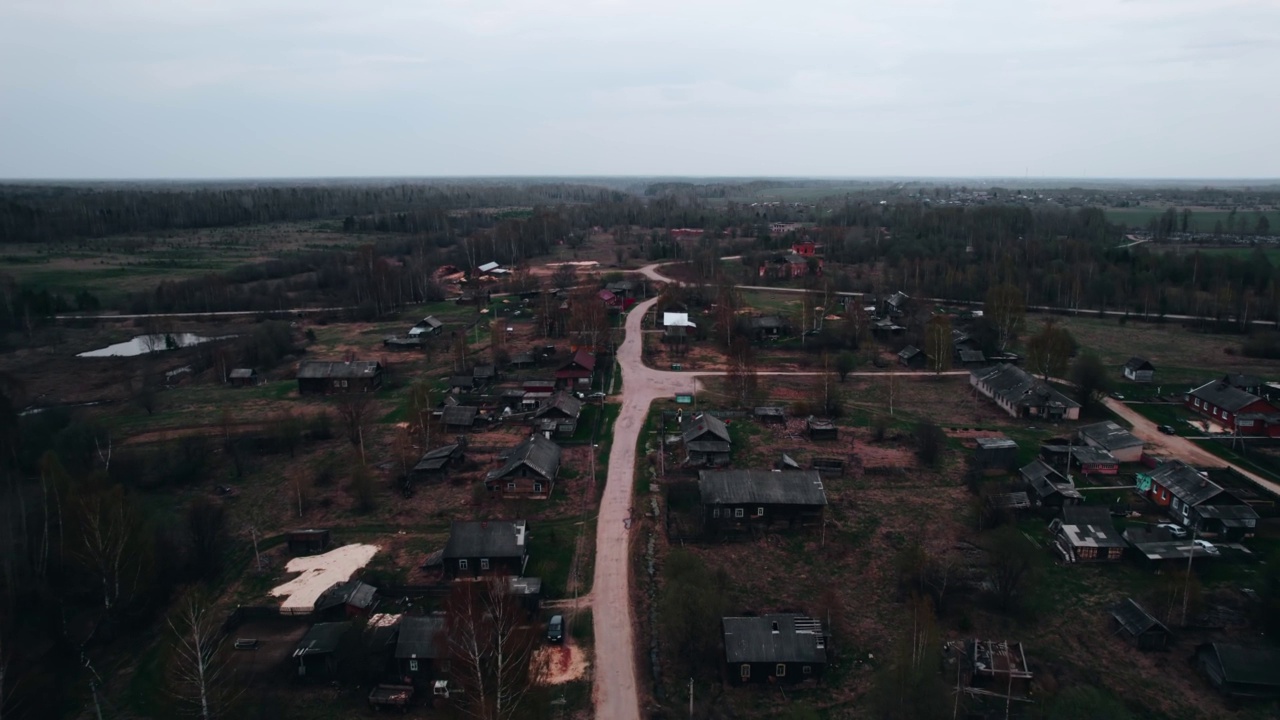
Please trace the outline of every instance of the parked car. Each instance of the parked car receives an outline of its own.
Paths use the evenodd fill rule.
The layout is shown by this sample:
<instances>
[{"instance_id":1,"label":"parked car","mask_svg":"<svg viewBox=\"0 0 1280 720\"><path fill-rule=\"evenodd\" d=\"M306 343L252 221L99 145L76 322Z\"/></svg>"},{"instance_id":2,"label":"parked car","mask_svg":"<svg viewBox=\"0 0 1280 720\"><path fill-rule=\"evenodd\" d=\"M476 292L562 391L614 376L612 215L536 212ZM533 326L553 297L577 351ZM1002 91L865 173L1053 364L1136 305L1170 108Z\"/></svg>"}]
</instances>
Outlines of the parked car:
<instances>
[{"instance_id":1,"label":"parked car","mask_svg":"<svg viewBox=\"0 0 1280 720\"><path fill-rule=\"evenodd\" d=\"M1117 400L1123 400L1125 399L1124 395L1118 392L1110 392L1110 397Z\"/></svg>"},{"instance_id":2,"label":"parked car","mask_svg":"<svg viewBox=\"0 0 1280 720\"><path fill-rule=\"evenodd\" d=\"M1173 538L1183 538L1187 536L1187 530L1182 526L1172 523L1160 523L1156 527L1167 531Z\"/></svg>"},{"instance_id":3,"label":"parked car","mask_svg":"<svg viewBox=\"0 0 1280 720\"><path fill-rule=\"evenodd\" d=\"M1159 425L1158 428L1159 432L1168 435L1175 435L1176 431L1174 427L1169 425Z\"/></svg>"},{"instance_id":4,"label":"parked car","mask_svg":"<svg viewBox=\"0 0 1280 720\"><path fill-rule=\"evenodd\" d=\"M1208 554L1217 555L1219 552L1218 548L1210 542L1202 539L1197 539L1193 541L1194 545Z\"/></svg>"},{"instance_id":5,"label":"parked car","mask_svg":"<svg viewBox=\"0 0 1280 720\"><path fill-rule=\"evenodd\" d=\"M562 615L554 615L548 623L547 630L547 641L554 643L558 643L563 642L564 636L564 623Z\"/></svg>"}]
</instances>

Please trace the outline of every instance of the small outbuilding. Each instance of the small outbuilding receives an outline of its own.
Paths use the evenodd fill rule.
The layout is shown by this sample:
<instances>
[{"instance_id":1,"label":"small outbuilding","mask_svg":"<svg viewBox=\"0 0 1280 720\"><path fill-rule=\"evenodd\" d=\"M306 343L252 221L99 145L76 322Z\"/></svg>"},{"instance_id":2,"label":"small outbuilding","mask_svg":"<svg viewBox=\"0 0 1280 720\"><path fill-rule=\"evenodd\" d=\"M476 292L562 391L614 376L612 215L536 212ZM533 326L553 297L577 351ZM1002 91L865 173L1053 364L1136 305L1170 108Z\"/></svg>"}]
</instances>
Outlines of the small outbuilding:
<instances>
[{"instance_id":1,"label":"small outbuilding","mask_svg":"<svg viewBox=\"0 0 1280 720\"><path fill-rule=\"evenodd\" d=\"M291 554L297 556L320 554L327 551L331 542L331 532L327 529L299 529L291 531L287 534L287 540L288 548Z\"/></svg>"},{"instance_id":2,"label":"small outbuilding","mask_svg":"<svg viewBox=\"0 0 1280 720\"><path fill-rule=\"evenodd\" d=\"M1019 451L1017 443L1011 439L1003 437L980 437L975 439L976 448L973 456L973 460L976 466L984 471L1011 472L1016 466Z\"/></svg>"},{"instance_id":3,"label":"small outbuilding","mask_svg":"<svg viewBox=\"0 0 1280 720\"><path fill-rule=\"evenodd\" d=\"M835 424L831 420L823 419L817 419L811 416L806 420L806 427L810 440L817 441L833 441L838 440L838 430Z\"/></svg>"},{"instance_id":4,"label":"small outbuilding","mask_svg":"<svg viewBox=\"0 0 1280 720\"><path fill-rule=\"evenodd\" d=\"M457 442L435 448L425 453L410 471L410 479L417 481L425 481L447 475L450 467L465 460L466 441L464 436Z\"/></svg>"},{"instance_id":5,"label":"small outbuilding","mask_svg":"<svg viewBox=\"0 0 1280 720\"><path fill-rule=\"evenodd\" d=\"M318 681L329 681L338 677L341 666L351 653L353 644L356 639L352 623L348 621L319 623L312 626L297 645L292 656L296 665L296 676L299 680Z\"/></svg>"},{"instance_id":6,"label":"small outbuilding","mask_svg":"<svg viewBox=\"0 0 1280 720\"><path fill-rule=\"evenodd\" d=\"M1254 647L1224 643L1205 643L1196 648L1196 664L1214 687L1227 696L1244 699L1271 699L1280 698L1280 649L1272 647Z\"/></svg>"},{"instance_id":7,"label":"small outbuilding","mask_svg":"<svg viewBox=\"0 0 1280 720\"><path fill-rule=\"evenodd\" d=\"M1173 639L1167 627L1130 597L1111 608L1110 612L1116 623L1116 632L1142 650L1165 650Z\"/></svg>"},{"instance_id":8,"label":"small outbuilding","mask_svg":"<svg viewBox=\"0 0 1280 720\"><path fill-rule=\"evenodd\" d=\"M760 422L766 424L785 424L786 420L784 408L779 406L762 406L753 408L753 417Z\"/></svg>"},{"instance_id":9,"label":"small outbuilding","mask_svg":"<svg viewBox=\"0 0 1280 720\"><path fill-rule=\"evenodd\" d=\"M1119 462L1140 462L1145 442L1113 421L1109 420L1080 427L1077 432L1078 437L1085 445L1106 450Z\"/></svg>"},{"instance_id":10,"label":"small outbuilding","mask_svg":"<svg viewBox=\"0 0 1280 720\"><path fill-rule=\"evenodd\" d=\"M1153 381L1155 369L1153 364L1148 360L1144 358L1135 356L1129 359L1123 366L1123 376L1127 379L1135 382L1148 383Z\"/></svg>"},{"instance_id":11,"label":"small outbuilding","mask_svg":"<svg viewBox=\"0 0 1280 720\"><path fill-rule=\"evenodd\" d=\"M897 353L898 361L899 365L910 368L921 368L925 366L927 362L927 355L920 349L909 344Z\"/></svg>"},{"instance_id":12,"label":"small outbuilding","mask_svg":"<svg viewBox=\"0 0 1280 720\"><path fill-rule=\"evenodd\" d=\"M255 369L249 368L237 368L230 371L228 378L228 384L234 387L244 387L257 385L260 380L259 375Z\"/></svg>"},{"instance_id":13,"label":"small outbuilding","mask_svg":"<svg viewBox=\"0 0 1280 720\"><path fill-rule=\"evenodd\" d=\"M416 688L428 685L447 669L448 652L445 637L445 617L440 614L418 617L404 616L399 623L399 630L394 655L398 672L402 676L409 679Z\"/></svg>"}]
</instances>

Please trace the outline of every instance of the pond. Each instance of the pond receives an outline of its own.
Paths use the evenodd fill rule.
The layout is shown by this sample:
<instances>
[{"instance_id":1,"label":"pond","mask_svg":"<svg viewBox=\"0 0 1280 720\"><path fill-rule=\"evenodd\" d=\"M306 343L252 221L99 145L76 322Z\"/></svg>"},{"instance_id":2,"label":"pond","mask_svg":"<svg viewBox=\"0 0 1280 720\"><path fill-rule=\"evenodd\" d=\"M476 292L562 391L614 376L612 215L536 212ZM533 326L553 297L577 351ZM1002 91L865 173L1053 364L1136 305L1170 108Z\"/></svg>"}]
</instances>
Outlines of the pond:
<instances>
[{"instance_id":1,"label":"pond","mask_svg":"<svg viewBox=\"0 0 1280 720\"><path fill-rule=\"evenodd\" d=\"M81 353L75 357L128 357L194 346L207 342L229 338L234 336L207 337L189 333L165 333L138 336L128 341Z\"/></svg>"}]
</instances>

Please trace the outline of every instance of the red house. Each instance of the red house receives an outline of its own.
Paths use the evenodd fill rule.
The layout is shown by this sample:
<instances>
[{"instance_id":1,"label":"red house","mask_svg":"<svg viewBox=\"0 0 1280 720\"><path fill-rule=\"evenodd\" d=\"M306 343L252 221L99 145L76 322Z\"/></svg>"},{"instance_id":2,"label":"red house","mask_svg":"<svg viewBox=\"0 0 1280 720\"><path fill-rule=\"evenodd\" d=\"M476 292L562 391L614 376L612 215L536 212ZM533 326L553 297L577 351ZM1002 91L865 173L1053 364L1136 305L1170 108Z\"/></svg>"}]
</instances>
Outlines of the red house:
<instances>
[{"instance_id":1,"label":"red house","mask_svg":"<svg viewBox=\"0 0 1280 720\"><path fill-rule=\"evenodd\" d=\"M572 387L589 387L592 381L596 359L594 355L586 349L579 349L570 360L555 373L557 388Z\"/></svg>"},{"instance_id":2,"label":"red house","mask_svg":"<svg viewBox=\"0 0 1280 720\"><path fill-rule=\"evenodd\" d=\"M1241 435L1280 437L1280 411L1262 398L1235 387L1222 380L1214 380L1190 391L1185 398L1185 404L1189 409L1202 415L1225 428L1229 432Z\"/></svg>"},{"instance_id":3,"label":"red house","mask_svg":"<svg viewBox=\"0 0 1280 720\"><path fill-rule=\"evenodd\" d=\"M793 253L806 257L813 257L817 252L818 245L814 242L809 240L794 242L791 249Z\"/></svg>"}]
</instances>

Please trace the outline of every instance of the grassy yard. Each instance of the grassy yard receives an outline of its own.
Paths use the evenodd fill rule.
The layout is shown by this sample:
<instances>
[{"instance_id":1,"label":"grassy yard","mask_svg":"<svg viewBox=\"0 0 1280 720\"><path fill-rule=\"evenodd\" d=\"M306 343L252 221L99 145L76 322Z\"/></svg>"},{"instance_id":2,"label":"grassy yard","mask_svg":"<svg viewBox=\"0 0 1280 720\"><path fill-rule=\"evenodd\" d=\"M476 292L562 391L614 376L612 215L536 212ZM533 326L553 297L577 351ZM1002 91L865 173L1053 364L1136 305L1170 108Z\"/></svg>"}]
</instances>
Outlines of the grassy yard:
<instances>
[{"instance_id":1,"label":"grassy yard","mask_svg":"<svg viewBox=\"0 0 1280 720\"><path fill-rule=\"evenodd\" d=\"M1150 221L1163 215L1166 211L1166 207L1146 206L1125 208L1107 208L1103 211L1110 222L1127 224L1130 228L1145 229ZM1200 232L1212 232L1216 223L1221 222L1224 228L1230 215L1230 210L1204 209L1192 208L1192 213L1188 230ZM1280 211L1270 210L1265 212L1249 211L1240 211L1236 213L1236 223L1245 222L1244 227L1252 231L1259 217L1265 215L1274 231L1280 221ZM1179 213L1182 208L1175 208Z\"/></svg>"}]
</instances>

